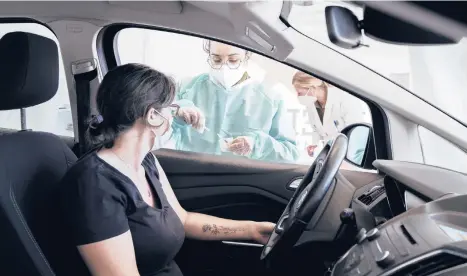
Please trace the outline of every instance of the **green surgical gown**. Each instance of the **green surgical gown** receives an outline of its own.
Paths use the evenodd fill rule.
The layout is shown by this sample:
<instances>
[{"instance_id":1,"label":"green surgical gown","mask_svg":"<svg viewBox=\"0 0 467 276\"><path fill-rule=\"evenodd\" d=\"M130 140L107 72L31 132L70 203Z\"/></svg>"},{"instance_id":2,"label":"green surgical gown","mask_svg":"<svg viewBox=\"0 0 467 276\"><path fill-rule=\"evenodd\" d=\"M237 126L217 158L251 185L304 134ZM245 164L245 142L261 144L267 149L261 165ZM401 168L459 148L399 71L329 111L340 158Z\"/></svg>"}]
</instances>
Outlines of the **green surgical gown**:
<instances>
[{"instance_id":1,"label":"green surgical gown","mask_svg":"<svg viewBox=\"0 0 467 276\"><path fill-rule=\"evenodd\" d=\"M252 159L276 162L295 162L298 158L299 154L296 144L291 113L287 112L282 94L273 90L266 91L263 85L251 79L246 80L230 89L225 89L207 74L202 74L180 85L177 93L175 102L182 107L196 106L203 112L206 118L206 129L202 134L179 118L175 118L172 124L172 138L175 142L175 148L178 150L199 152L220 155L234 155L233 153L221 150L221 145L225 138L235 138L239 136L249 136L253 142L253 149L247 157Z\"/></svg>"}]
</instances>

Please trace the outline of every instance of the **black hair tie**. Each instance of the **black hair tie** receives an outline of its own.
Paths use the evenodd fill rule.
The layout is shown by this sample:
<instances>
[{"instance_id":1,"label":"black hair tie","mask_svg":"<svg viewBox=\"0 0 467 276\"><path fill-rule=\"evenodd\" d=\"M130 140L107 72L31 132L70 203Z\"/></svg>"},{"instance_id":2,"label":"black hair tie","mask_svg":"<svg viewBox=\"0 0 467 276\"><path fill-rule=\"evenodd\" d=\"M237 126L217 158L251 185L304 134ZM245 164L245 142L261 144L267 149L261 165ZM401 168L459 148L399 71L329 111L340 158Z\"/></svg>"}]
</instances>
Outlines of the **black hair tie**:
<instances>
[{"instance_id":1,"label":"black hair tie","mask_svg":"<svg viewBox=\"0 0 467 276\"><path fill-rule=\"evenodd\" d=\"M93 115L90 121L89 127L93 129L96 129L98 126L99 125L104 121L103 117L100 115Z\"/></svg>"}]
</instances>

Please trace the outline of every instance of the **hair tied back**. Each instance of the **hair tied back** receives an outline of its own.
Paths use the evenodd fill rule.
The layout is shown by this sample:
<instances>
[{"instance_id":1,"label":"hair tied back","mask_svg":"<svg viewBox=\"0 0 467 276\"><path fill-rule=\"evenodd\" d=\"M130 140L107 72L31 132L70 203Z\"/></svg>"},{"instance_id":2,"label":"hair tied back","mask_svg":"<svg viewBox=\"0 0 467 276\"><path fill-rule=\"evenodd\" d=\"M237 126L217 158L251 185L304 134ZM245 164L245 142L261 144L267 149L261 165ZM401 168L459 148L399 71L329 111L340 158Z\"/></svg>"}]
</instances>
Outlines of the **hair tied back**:
<instances>
[{"instance_id":1,"label":"hair tied back","mask_svg":"<svg viewBox=\"0 0 467 276\"><path fill-rule=\"evenodd\" d=\"M104 119L103 119L102 115L93 115L91 118L89 125L90 128L93 129L97 129L98 126L102 123Z\"/></svg>"}]
</instances>

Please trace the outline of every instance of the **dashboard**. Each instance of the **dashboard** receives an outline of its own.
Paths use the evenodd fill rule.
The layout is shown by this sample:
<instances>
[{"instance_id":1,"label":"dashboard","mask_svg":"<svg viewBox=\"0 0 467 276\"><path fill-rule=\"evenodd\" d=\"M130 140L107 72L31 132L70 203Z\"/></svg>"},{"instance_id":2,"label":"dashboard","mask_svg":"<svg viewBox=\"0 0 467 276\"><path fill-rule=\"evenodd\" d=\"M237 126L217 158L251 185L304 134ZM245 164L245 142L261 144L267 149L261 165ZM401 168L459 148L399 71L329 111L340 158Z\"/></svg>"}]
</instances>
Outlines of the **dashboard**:
<instances>
[{"instance_id":1,"label":"dashboard","mask_svg":"<svg viewBox=\"0 0 467 276\"><path fill-rule=\"evenodd\" d=\"M358 221L359 229L356 239L356 243L333 264L330 275L337 276L402 276L406 275L415 276L435 276L467 275L467 175L454 171L422 164L385 160L376 160L373 165L385 174L384 180L357 189L352 202L352 209L359 210L360 214Z\"/></svg>"}]
</instances>

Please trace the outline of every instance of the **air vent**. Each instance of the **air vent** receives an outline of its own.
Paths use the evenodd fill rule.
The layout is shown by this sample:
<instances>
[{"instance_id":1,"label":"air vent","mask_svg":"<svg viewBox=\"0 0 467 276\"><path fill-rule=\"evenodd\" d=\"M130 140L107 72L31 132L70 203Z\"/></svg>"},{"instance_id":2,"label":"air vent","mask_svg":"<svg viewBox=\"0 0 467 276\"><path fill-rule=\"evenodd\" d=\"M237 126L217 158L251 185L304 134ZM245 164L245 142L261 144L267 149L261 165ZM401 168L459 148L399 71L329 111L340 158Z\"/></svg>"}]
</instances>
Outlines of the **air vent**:
<instances>
[{"instance_id":1,"label":"air vent","mask_svg":"<svg viewBox=\"0 0 467 276\"><path fill-rule=\"evenodd\" d=\"M370 205L379 197L383 194L385 193L385 188L382 186L374 186L368 191L359 197L358 196L358 200L366 205Z\"/></svg>"},{"instance_id":2,"label":"air vent","mask_svg":"<svg viewBox=\"0 0 467 276\"><path fill-rule=\"evenodd\" d=\"M452 254L443 252L426 258L421 260L416 263L407 266L393 274L395 276L428 276L441 271L466 263L466 259Z\"/></svg>"}]
</instances>

